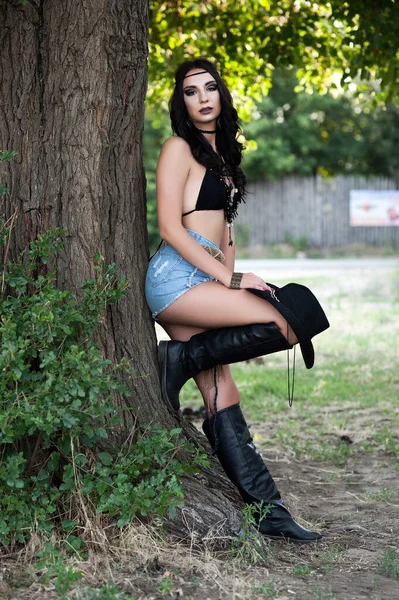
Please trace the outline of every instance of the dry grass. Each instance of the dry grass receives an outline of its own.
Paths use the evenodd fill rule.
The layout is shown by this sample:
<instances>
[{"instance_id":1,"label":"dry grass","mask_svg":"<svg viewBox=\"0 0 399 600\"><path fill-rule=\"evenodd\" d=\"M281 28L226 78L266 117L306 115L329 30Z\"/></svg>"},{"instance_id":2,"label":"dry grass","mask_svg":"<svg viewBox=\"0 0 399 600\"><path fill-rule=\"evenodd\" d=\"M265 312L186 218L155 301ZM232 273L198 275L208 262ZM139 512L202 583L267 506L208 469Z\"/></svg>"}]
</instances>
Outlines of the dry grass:
<instances>
[{"instance_id":1,"label":"dry grass","mask_svg":"<svg viewBox=\"0 0 399 600\"><path fill-rule=\"evenodd\" d=\"M64 561L65 568L82 574L82 579L65 595L66 599L88 599L93 590L99 590L111 584L117 586L121 598L129 597L140 598L182 597L193 598L201 598L205 587L210 598L231 597L244 600L253 585L253 579L250 575L252 568L248 566L249 553L253 553L255 536L240 543L235 542L230 548L223 551L215 551L214 547L220 544L220 540L209 537L201 546L187 545L163 532L159 523L145 524L138 521L124 529L117 535L109 536L106 548L90 546L85 557L71 556ZM46 569L38 570L35 555L44 548L43 541L35 534L23 552L3 558L0 585L1 597L10 600L50 600L61 597L55 589L56 574L48 584L42 582ZM258 565L264 577L268 576L267 562L274 563L274 550L260 537L259 546L264 552L258 556L264 561L264 566ZM114 598L105 591L102 597L106 600ZM55 545L60 540L52 539ZM166 593L167 586L172 589Z\"/></svg>"},{"instance_id":2,"label":"dry grass","mask_svg":"<svg viewBox=\"0 0 399 600\"><path fill-rule=\"evenodd\" d=\"M109 521L90 515L83 533L86 554L70 553L59 573L55 573L45 582L46 567L38 569L37 553L44 548L42 539L34 534L27 547L11 555L3 554L0 573L0 598L6 600L149 600L186 598L190 600L250 600L274 598L281 600L397 600L399 472L396 461L399 455L398 422L398 337L392 334L398 331L398 274L392 269L383 271L354 273L305 281L322 300L332 324L331 329L317 341L318 364L311 373L298 368L297 399L288 419L283 374L284 357L267 357L264 363L238 366L235 371L256 442L263 453L290 509L305 526L320 528L325 535L322 542L312 546L264 542L250 535L242 540L223 540L223 550L218 530L213 531L200 545L193 540L182 543L168 535L158 521L145 524L137 521L119 532ZM62 597L56 590L57 579L68 576L69 570L83 575ZM195 406L198 399L189 385L184 394L185 402ZM55 548L61 542L53 538Z\"/></svg>"}]
</instances>

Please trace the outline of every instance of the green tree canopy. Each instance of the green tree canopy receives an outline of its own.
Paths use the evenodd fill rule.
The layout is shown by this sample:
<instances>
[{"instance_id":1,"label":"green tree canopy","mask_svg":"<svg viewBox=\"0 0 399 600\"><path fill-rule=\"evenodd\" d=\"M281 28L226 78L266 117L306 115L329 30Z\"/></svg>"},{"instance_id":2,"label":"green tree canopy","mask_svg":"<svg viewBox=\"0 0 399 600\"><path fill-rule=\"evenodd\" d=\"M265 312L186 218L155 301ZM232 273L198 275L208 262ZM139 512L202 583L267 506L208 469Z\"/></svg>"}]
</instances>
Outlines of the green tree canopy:
<instances>
[{"instance_id":1,"label":"green tree canopy","mask_svg":"<svg viewBox=\"0 0 399 600\"><path fill-rule=\"evenodd\" d=\"M399 7L395 0L354 0L349 1L335 0L315 2L308 0L214 0L194 2L186 0L150 0L150 84L149 97L154 104L165 98L165 92L169 93L175 67L184 59L201 55L212 57L216 60L228 85L240 95L257 96L266 93L270 86L270 76L273 68L296 67L302 85L312 84L323 90L333 84L333 76L339 75L341 85L345 87L355 79L360 79L365 87L367 80L377 81L382 88L385 99L389 101L399 95Z\"/></svg>"},{"instance_id":2,"label":"green tree canopy","mask_svg":"<svg viewBox=\"0 0 399 600\"><path fill-rule=\"evenodd\" d=\"M252 120L244 126L245 137L256 142L257 150L244 153L244 168L249 180L272 179L291 174L308 175L319 173L324 175L353 174L395 176L399 171L399 161L396 149L399 142L399 111L394 104L373 110L348 94L334 96L329 93L323 95L315 93L311 94L305 92L295 93L296 79L292 72L275 71L272 88L268 96L258 103L252 113Z\"/></svg>"}]
</instances>

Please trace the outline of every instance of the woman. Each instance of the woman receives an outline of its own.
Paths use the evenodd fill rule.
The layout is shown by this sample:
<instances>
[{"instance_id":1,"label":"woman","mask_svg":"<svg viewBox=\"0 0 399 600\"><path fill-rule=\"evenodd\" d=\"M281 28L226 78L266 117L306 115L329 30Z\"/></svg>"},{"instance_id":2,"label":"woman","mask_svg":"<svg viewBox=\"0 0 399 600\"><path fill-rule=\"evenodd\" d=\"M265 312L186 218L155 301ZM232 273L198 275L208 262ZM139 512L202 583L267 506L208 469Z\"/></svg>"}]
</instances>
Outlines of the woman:
<instances>
[{"instance_id":1,"label":"woman","mask_svg":"<svg viewBox=\"0 0 399 600\"><path fill-rule=\"evenodd\" d=\"M226 473L239 490L245 502L269 506L267 515L259 514L259 530L267 536L305 542L317 540L322 535L305 529L295 522L286 508L271 476L254 446L239 405L240 396L228 365L234 362L287 349L299 342L291 324L291 311L286 311L274 288L254 273L234 273L234 244L233 223L239 205L245 194L245 178L240 167L242 146L237 140L238 120L229 91L212 63L204 58L182 63L175 73L175 87L170 106L172 127L176 135L168 139L162 147L157 168L157 210L162 245L150 262L146 279L146 297L153 316L162 326L173 341L160 343L162 391L165 402L174 410L179 410L178 394L183 384L193 376L205 402L208 416L203 428Z\"/></svg>"}]
</instances>

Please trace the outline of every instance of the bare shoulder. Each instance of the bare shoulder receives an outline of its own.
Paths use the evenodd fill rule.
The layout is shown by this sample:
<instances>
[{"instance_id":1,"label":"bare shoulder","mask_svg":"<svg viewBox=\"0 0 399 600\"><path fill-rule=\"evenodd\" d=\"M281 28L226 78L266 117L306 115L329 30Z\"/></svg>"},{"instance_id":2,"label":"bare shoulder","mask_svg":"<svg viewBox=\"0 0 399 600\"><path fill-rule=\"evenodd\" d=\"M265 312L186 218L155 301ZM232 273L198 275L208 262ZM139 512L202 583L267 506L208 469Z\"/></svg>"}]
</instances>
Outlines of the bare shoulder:
<instances>
[{"instance_id":1,"label":"bare shoulder","mask_svg":"<svg viewBox=\"0 0 399 600\"><path fill-rule=\"evenodd\" d=\"M177 136L174 136L167 139L164 143L159 157L157 169L157 175L168 181L172 178L181 177L185 180L189 174L192 164L193 158L189 144L182 138Z\"/></svg>"},{"instance_id":2,"label":"bare shoulder","mask_svg":"<svg viewBox=\"0 0 399 600\"><path fill-rule=\"evenodd\" d=\"M166 156L169 158L177 157L180 159L184 157L188 159L192 158L191 150L189 144L182 138L178 136L172 136L165 141L162 147L161 154L162 156Z\"/></svg>"}]
</instances>

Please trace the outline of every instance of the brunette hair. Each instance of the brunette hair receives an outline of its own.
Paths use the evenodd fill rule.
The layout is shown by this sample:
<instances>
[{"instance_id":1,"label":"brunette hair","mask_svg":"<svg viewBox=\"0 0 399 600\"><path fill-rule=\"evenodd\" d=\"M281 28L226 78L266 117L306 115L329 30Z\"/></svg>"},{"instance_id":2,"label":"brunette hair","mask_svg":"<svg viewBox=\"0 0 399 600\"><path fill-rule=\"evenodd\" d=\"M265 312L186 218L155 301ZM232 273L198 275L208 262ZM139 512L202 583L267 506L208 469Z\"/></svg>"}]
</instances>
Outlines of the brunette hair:
<instances>
[{"instance_id":1,"label":"brunette hair","mask_svg":"<svg viewBox=\"0 0 399 600\"><path fill-rule=\"evenodd\" d=\"M183 62L177 69L175 73L175 87L169 104L172 129L177 135L187 141L189 145L194 158L201 164L219 174L231 177L239 191L237 195L237 204L244 197L246 177L240 167L242 156L243 145L237 139L237 135L241 132L237 112L233 105L231 94L213 63L204 58L200 58ZM190 121L184 101L183 80L191 69L201 69L208 72L217 82L221 105L221 110L218 120L216 135L216 145L218 152L217 154L204 136Z\"/></svg>"}]
</instances>

